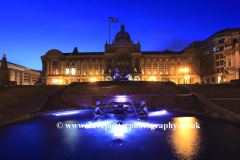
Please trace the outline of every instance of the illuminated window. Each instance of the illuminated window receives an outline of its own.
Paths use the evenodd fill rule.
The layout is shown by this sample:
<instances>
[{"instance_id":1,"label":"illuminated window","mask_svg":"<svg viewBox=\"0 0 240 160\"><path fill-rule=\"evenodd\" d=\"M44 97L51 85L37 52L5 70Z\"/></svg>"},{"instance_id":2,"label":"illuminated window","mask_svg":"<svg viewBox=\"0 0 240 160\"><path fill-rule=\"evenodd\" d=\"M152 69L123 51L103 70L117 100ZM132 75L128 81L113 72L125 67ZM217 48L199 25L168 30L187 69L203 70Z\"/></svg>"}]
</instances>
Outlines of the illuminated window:
<instances>
[{"instance_id":1,"label":"illuminated window","mask_svg":"<svg viewBox=\"0 0 240 160\"><path fill-rule=\"evenodd\" d=\"M57 84L57 79L52 79L52 83L54 84Z\"/></svg>"},{"instance_id":2,"label":"illuminated window","mask_svg":"<svg viewBox=\"0 0 240 160\"><path fill-rule=\"evenodd\" d=\"M168 74L168 69L166 69L165 72L165 74Z\"/></svg>"},{"instance_id":3,"label":"illuminated window","mask_svg":"<svg viewBox=\"0 0 240 160\"><path fill-rule=\"evenodd\" d=\"M144 69L142 69L142 74L144 74Z\"/></svg>"},{"instance_id":4,"label":"illuminated window","mask_svg":"<svg viewBox=\"0 0 240 160\"><path fill-rule=\"evenodd\" d=\"M162 68L159 69L159 74L162 75L163 73L162 72Z\"/></svg>"},{"instance_id":5,"label":"illuminated window","mask_svg":"<svg viewBox=\"0 0 240 160\"><path fill-rule=\"evenodd\" d=\"M69 75L69 68L66 68L66 75Z\"/></svg>"},{"instance_id":6,"label":"illuminated window","mask_svg":"<svg viewBox=\"0 0 240 160\"><path fill-rule=\"evenodd\" d=\"M90 69L89 74L92 75L92 70L91 71Z\"/></svg>"},{"instance_id":7,"label":"illuminated window","mask_svg":"<svg viewBox=\"0 0 240 160\"><path fill-rule=\"evenodd\" d=\"M75 75L75 68L72 68L71 70L71 74L74 75Z\"/></svg>"},{"instance_id":8,"label":"illuminated window","mask_svg":"<svg viewBox=\"0 0 240 160\"><path fill-rule=\"evenodd\" d=\"M150 76L150 69L148 69L148 73Z\"/></svg>"},{"instance_id":9,"label":"illuminated window","mask_svg":"<svg viewBox=\"0 0 240 160\"><path fill-rule=\"evenodd\" d=\"M95 70L95 75L98 75L98 69Z\"/></svg>"},{"instance_id":10,"label":"illuminated window","mask_svg":"<svg viewBox=\"0 0 240 160\"><path fill-rule=\"evenodd\" d=\"M111 69L109 69L109 73L111 73Z\"/></svg>"},{"instance_id":11,"label":"illuminated window","mask_svg":"<svg viewBox=\"0 0 240 160\"><path fill-rule=\"evenodd\" d=\"M84 69L84 75L87 75L87 71L88 70Z\"/></svg>"},{"instance_id":12,"label":"illuminated window","mask_svg":"<svg viewBox=\"0 0 240 160\"><path fill-rule=\"evenodd\" d=\"M180 61L177 61L177 64L180 65Z\"/></svg>"},{"instance_id":13,"label":"illuminated window","mask_svg":"<svg viewBox=\"0 0 240 160\"><path fill-rule=\"evenodd\" d=\"M100 74L104 75L104 70L102 68L102 73Z\"/></svg>"},{"instance_id":14,"label":"illuminated window","mask_svg":"<svg viewBox=\"0 0 240 160\"><path fill-rule=\"evenodd\" d=\"M78 75L81 75L81 71L82 70L78 69Z\"/></svg>"},{"instance_id":15,"label":"illuminated window","mask_svg":"<svg viewBox=\"0 0 240 160\"><path fill-rule=\"evenodd\" d=\"M165 61L165 64L168 65L168 61Z\"/></svg>"},{"instance_id":16,"label":"illuminated window","mask_svg":"<svg viewBox=\"0 0 240 160\"><path fill-rule=\"evenodd\" d=\"M156 69L153 70L154 74L156 74Z\"/></svg>"}]
</instances>

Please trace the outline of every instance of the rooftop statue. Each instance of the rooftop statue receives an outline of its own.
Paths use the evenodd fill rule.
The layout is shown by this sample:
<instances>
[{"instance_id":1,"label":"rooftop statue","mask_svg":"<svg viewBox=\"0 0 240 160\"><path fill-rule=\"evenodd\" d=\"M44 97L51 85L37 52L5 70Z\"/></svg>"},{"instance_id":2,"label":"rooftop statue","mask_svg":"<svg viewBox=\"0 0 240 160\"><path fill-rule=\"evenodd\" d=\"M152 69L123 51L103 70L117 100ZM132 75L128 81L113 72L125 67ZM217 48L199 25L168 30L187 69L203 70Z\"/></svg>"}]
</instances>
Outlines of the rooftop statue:
<instances>
[{"instance_id":1,"label":"rooftop statue","mask_svg":"<svg viewBox=\"0 0 240 160\"><path fill-rule=\"evenodd\" d=\"M121 76L118 72L118 68L114 68L114 72L110 75L112 76L110 76L113 81L124 80L128 80L130 76L130 74L126 72L122 75ZM114 75L115 78L113 78Z\"/></svg>"}]
</instances>

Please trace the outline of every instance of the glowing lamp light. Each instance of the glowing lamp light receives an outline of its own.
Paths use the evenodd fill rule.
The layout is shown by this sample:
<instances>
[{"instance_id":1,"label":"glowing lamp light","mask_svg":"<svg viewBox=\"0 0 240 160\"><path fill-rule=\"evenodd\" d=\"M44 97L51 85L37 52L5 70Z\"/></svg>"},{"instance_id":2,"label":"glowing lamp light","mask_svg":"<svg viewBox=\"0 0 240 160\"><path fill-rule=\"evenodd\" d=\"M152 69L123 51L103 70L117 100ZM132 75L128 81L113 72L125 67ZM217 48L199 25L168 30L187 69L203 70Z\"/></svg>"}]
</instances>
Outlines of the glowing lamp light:
<instances>
[{"instance_id":1,"label":"glowing lamp light","mask_svg":"<svg viewBox=\"0 0 240 160\"><path fill-rule=\"evenodd\" d=\"M185 67L183 71L185 72L187 72L190 71L186 68Z\"/></svg>"},{"instance_id":2,"label":"glowing lamp light","mask_svg":"<svg viewBox=\"0 0 240 160\"><path fill-rule=\"evenodd\" d=\"M56 80L59 82L63 82L63 80Z\"/></svg>"},{"instance_id":3,"label":"glowing lamp light","mask_svg":"<svg viewBox=\"0 0 240 160\"><path fill-rule=\"evenodd\" d=\"M167 111L165 110L161 110L163 111L157 111L149 113L149 116L155 116L167 114Z\"/></svg>"},{"instance_id":4,"label":"glowing lamp light","mask_svg":"<svg viewBox=\"0 0 240 160\"><path fill-rule=\"evenodd\" d=\"M93 78L89 80L92 82L96 82L98 80L94 78Z\"/></svg>"},{"instance_id":5,"label":"glowing lamp light","mask_svg":"<svg viewBox=\"0 0 240 160\"><path fill-rule=\"evenodd\" d=\"M183 77L186 79L191 78L188 76Z\"/></svg>"},{"instance_id":6,"label":"glowing lamp light","mask_svg":"<svg viewBox=\"0 0 240 160\"><path fill-rule=\"evenodd\" d=\"M156 81L156 77L150 77L149 81Z\"/></svg>"},{"instance_id":7,"label":"glowing lamp light","mask_svg":"<svg viewBox=\"0 0 240 160\"><path fill-rule=\"evenodd\" d=\"M59 112L52 114L56 116L69 115L79 113L78 111L69 111L65 112Z\"/></svg>"},{"instance_id":8,"label":"glowing lamp light","mask_svg":"<svg viewBox=\"0 0 240 160\"><path fill-rule=\"evenodd\" d=\"M117 96L117 102L126 102L126 96Z\"/></svg>"},{"instance_id":9,"label":"glowing lamp light","mask_svg":"<svg viewBox=\"0 0 240 160\"><path fill-rule=\"evenodd\" d=\"M119 137L120 138L124 136L125 135L123 134L127 132L127 128L124 126L122 125L118 125L113 128L113 132L115 137Z\"/></svg>"}]
</instances>

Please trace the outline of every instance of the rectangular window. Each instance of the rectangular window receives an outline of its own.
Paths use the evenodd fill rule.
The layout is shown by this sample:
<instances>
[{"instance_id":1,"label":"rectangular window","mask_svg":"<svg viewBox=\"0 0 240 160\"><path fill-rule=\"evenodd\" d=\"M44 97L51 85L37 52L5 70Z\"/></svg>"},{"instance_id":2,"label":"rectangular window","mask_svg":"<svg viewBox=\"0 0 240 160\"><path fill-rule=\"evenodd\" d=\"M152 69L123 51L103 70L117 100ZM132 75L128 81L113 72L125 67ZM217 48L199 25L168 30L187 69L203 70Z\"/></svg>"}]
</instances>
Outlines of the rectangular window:
<instances>
[{"instance_id":1,"label":"rectangular window","mask_svg":"<svg viewBox=\"0 0 240 160\"><path fill-rule=\"evenodd\" d=\"M150 76L150 69L148 69L148 73Z\"/></svg>"},{"instance_id":2,"label":"rectangular window","mask_svg":"<svg viewBox=\"0 0 240 160\"><path fill-rule=\"evenodd\" d=\"M84 69L84 75L87 75L87 71L88 70Z\"/></svg>"},{"instance_id":3,"label":"rectangular window","mask_svg":"<svg viewBox=\"0 0 240 160\"><path fill-rule=\"evenodd\" d=\"M69 75L69 68L66 68L66 75Z\"/></svg>"},{"instance_id":4,"label":"rectangular window","mask_svg":"<svg viewBox=\"0 0 240 160\"><path fill-rule=\"evenodd\" d=\"M171 61L171 65L174 65L174 61Z\"/></svg>"},{"instance_id":5,"label":"rectangular window","mask_svg":"<svg viewBox=\"0 0 240 160\"><path fill-rule=\"evenodd\" d=\"M72 62L72 66L75 66L75 62Z\"/></svg>"},{"instance_id":6,"label":"rectangular window","mask_svg":"<svg viewBox=\"0 0 240 160\"><path fill-rule=\"evenodd\" d=\"M163 73L162 72L162 68L159 69L159 74L162 75Z\"/></svg>"},{"instance_id":7,"label":"rectangular window","mask_svg":"<svg viewBox=\"0 0 240 160\"><path fill-rule=\"evenodd\" d=\"M104 75L104 69L102 69L102 73L100 74Z\"/></svg>"},{"instance_id":8,"label":"rectangular window","mask_svg":"<svg viewBox=\"0 0 240 160\"><path fill-rule=\"evenodd\" d=\"M109 69L109 73L111 73L111 69Z\"/></svg>"},{"instance_id":9,"label":"rectangular window","mask_svg":"<svg viewBox=\"0 0 240 160\"><path fill-rule=\"evenodd\" d=\"M153 61L153 65L156 65L156 61Z\"/></svg>"},{"instance_id":10,"label":"rectangular window","mask_svg":"<svg viewBox=\"0 0 240 160\"><path fill-rule=\"evenodd\" d=\"M71 74L74 75L75 75L75 68L72 68L71 70Z\"/></svg>"},{"instance_id":11,"label":"rectangular window","mask_svg":"<svg viewBox=\"0 0 240 160\"><path fill-rule=\"evenodd\" d=\"M147 61L147 64L150 65L150 61Z\"/></svg>"},{"instance_id":12,"label":"rectangular window","mask_svg":"<svg viewBox=\"0 0 240 160\"><path fill-rule=\"evenodd\" d=\"M144 69L142 69L142 74L144 74Z\"/></svg>"},{"instance_id":13,"label":"rectangular window","mask_svg":"<svg viewBox=\"0 0 240 160\"><path fill-rule=\"evenodd\" d=\"M165 72L165 74L168 74L168 69L166 69Z\"/></svg>"},{"instance_id":14,"label":"rectangular window","mask_svg":"<svg viewBox=\"0 0 240 160\"><path fill-rule=\"evenodd\" d=\"M92 75L92 70L90 70L89 74Z\"/></svg>"},{"instance_id":15,"label":"rectangular window","mask_svg":"<svg viewBox=\"0 0 240 160\"><path fill-rule=\"evenodd\" d=\"M177 65L180 65L180 61L177 61Z\"/></svg>"},{"instance_id":16,"label":"rectangular window","mask_svg":"<svg viewBox=\"0 0 240 160\"><path fill-rule=\"evenodd\" d=\"M52 79L52 84L57 84L57 79Z\"/></svg>"},{"instance_id":17,"label":"rectangular window","mask_svg":"<svg viewBox=\"0 0 240 160\"><path fill-rule=\"evenodd\" d=\"M69 66L69 62L66 62L66 66Z\"/></svg>"},{"instance_id":18,"label":"rectangular window","mask_svg":"<svg viewBox=\"0 0 240 160\"><path fill-rule=\"evenodd\" d=\"M154 74L156 74L156 69L153 70Z\"/></svg>"},{"instance_id":19,"label":"rectangular window","mask_svg":"<svg viewBox=\"0 0 240 160\"><path fill-rule=\"evenodd\" d=\"M78 75L81 75L81 71L82 70L78 69Z\"/></svg>"},{"instance_id":20,"label":"rectangular window","mask_svg":"<svg viewBox=\"0 0 240 160\"><path fill-rule=\"evenodd\" d=\"M168 61L165 61L165 64L168 65Z\"/></svg>"},{"instance_id":21,"label":"rectangular window","mask_svg":"<svg viewBox=\"0 0 240 160\"><path fill-rule=\"evenodd\" d=\"M54 65L58 65L58 61L54 61L53 64Z\"/></svg>"},{"instance_id":22,"label":"rectangular window","mask_svg":"<svg viewBox=\"0 0 240 160\"><path fill-rule=\"evenodd\" d=\"M95 75L98 75L98 69L95 70Z\"/></svg>"}]
</instances>

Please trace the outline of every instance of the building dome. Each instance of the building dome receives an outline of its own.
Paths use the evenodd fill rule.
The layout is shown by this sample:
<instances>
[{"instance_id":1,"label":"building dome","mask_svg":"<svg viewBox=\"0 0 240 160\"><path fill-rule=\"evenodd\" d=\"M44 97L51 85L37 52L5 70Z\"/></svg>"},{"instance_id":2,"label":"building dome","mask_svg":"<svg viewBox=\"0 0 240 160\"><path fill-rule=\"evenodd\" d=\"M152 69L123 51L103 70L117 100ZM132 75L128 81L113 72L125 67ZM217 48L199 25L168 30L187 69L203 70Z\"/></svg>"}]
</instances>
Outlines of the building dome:
<instances>
[{"instance_id":1,"label":"building dome","mask_svg":"<svg viewBox=\"0 0 240 160\"><path fill-rule=\"evenodd\" d=\"M121 28L121 31L116 34L114 42L116 42L122 39L123 39L131 43L131 41L129 33L128 34L125 30L125 26L122 24L120 28Z\"/></svg>"},{"instance_id":2,"label":"building dome","mask_svg":"<svg viewBox=\"0 0 240 160\"><path fill-rule=\"evenodd\" d=\"M47 55L62 55L62 52L56 49L51 49L53 50L49 50L46 54Z\"/></svg>"}]
</instances>

